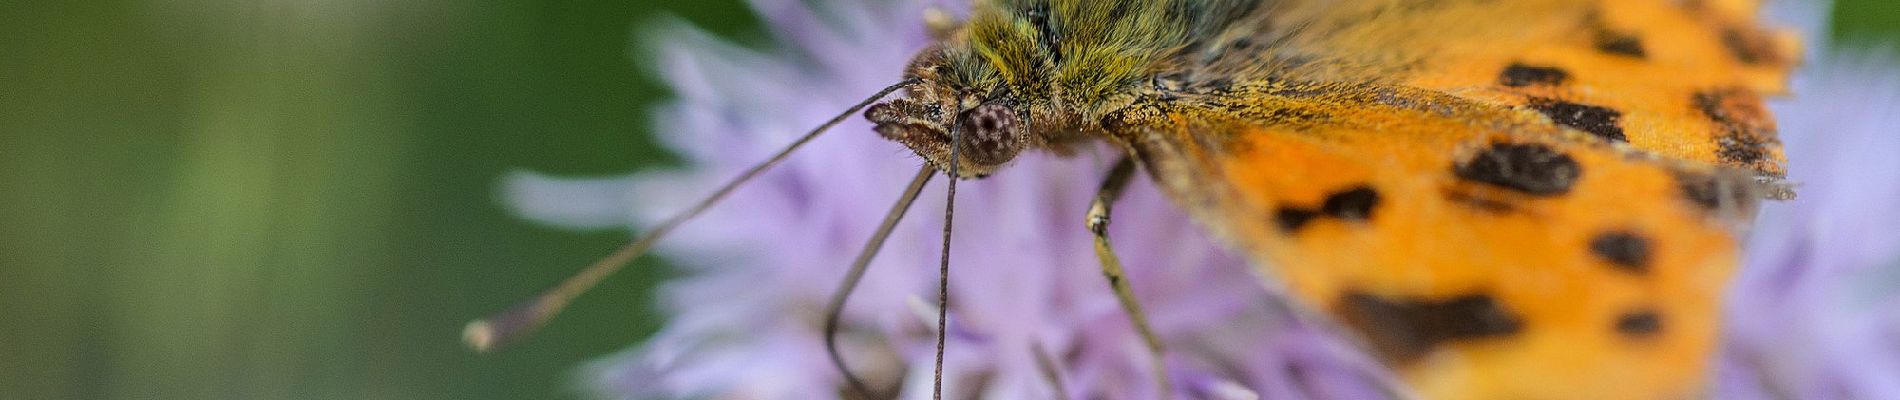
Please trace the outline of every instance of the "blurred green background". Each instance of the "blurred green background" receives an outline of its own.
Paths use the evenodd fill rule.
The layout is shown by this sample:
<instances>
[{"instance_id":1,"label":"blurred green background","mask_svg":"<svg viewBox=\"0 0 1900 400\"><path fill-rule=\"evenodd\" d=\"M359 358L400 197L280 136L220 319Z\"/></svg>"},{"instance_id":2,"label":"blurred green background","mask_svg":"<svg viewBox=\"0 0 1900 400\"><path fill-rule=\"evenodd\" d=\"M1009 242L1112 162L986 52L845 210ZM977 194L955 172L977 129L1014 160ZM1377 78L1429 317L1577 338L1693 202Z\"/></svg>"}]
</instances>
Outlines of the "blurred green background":
<instances>
[{"instance_id":1,"label":"blurred green background","mask_svg":"<svg viewBox=\"0 0 1900 400\"><path fill-rule=\"evenodd\" d=\"M529 295L609 250L627 236L622 232L574 233L513 219L495 202L497 176L513 167L569 175L617 174L670 162L645 139L646 106L666 95L628 51L641 28L670 14L728 36L762 41L754 19L739 1L577 0L279 0L13 2L0 11L0 240L0 399L557 398L577 396L570 379L575 365L634 343L662 322L649 305L653 284L667 276L664 267L650 260L609 281L541 334L506 352L476 356L457 341L463 322ZM1840 5L1838 33L1859 38L1900 38L1900 4L1892 0L1849 0Z\"/></svg>"}]
</instances>

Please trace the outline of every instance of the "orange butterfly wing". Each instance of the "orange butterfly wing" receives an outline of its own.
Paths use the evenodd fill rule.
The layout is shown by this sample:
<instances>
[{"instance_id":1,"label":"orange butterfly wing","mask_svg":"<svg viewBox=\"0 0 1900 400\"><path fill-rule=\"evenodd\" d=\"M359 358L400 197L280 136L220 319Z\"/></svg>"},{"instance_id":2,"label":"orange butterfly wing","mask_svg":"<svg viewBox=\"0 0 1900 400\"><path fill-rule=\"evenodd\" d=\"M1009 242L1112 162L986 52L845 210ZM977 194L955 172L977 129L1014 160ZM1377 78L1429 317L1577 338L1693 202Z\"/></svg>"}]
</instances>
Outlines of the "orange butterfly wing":
<instances>
[{"instance_id":1,"label":"orange butterfly wing","mask_svg":"<svg viewBox=\"0 0 1900 400\"><path fill-rule=\"evenodd\" d=\"M1263 14L1265 32L1236 34L1209 54L1230 53L1187 73L1203 82L1186 91L1149 95L1103 121L1143 162L1154 178L1201 221L1260 262L1300 300L1345 322L1427 398L1683 398L1698 395L1717 339L1719 297L1737 262L1735 231L1752 216L1752 201L1764 193L1751 177L1782 174L1780 151L1758 93L1778 93L1792 60L1785 41L1749 24L1749 2L1527 1L1355 2L1292 3ZM1230 77L1236 84L1203 84L1211 77ZM1246 51L1244 38L1271 43Z\"/></svg>"},{"instance_id":2,"label":"orange butterfly wing","mask_svg":"<svg viewBox=\"0 0 1900 400\"><path fill-rule=\"evenodd\" d=\"M1244 57L1231 61L1237 65L1260 64L1279 68L1259 71L1298 81L1341 82L1382 82L1435 90L1479 101L1540 111L1554 122L1670 158L1748 168L1765 175L1780 176L1783 172L1772 121L1760 107L1759 94L1781 94L1799 46L1791 35L1760 28L1752 19L1757 6L1754 1L1556 0L1517 0L1513 1L1374 1L1310 2L1281 11L1272 26L1293 27L1260 33L1277 37L1277 53L1264 58Z\"/></svg>"},{"instance_id":3,"label":"orange butterfly wing","mask_svg":"<svg viewBox=\"0 0 1900 400\"><path fill-rule=\"evenodd\" d=\"M1153 176L1200 219L1255 257L1300 300L1347 323L1428 398L1678 398L1694 394L1716 337L1718 297L1735 263L1735 240L1728 228L1750 197L1747 179L1695 165L1662 160L1578 139L1581 133L1560 130L1532 113L1401 90L1370 87L1359 89L1333 88L1324 98L1294 100L1244 88L1232 94L1140 106L1113 117ZM1231 107L1275 110L1331 122L1282 121L1273 125L1225 117ZM1382 97L1434 102L1390 105L1352 100Z\"/></svg>"}]
</instances>

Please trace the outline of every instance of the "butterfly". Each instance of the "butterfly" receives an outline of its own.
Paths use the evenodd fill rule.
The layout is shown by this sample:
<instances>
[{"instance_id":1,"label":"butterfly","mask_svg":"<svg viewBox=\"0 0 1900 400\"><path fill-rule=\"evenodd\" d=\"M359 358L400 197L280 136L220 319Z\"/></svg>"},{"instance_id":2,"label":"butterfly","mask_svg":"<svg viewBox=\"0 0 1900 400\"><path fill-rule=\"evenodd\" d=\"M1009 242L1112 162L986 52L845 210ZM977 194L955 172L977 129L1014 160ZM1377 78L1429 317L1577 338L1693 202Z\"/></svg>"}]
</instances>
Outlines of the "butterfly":
<instances>
[{"instance_id":1,"label":"butterfly","mask_svg":"<svg viewBox=\"0 0 1900 400\"><path fill-rule=\"evenodd\" d=\"M931 175L963 180L1003 173L1023 151L1056 151L1106 141L1128 155L1105 179L1088 222L1109 280L1155 354L1166 350L1145 325L1105 232L1118 191L1140 172L1156 182L1203 226L1248 258L1306 309L1336 322L1399 373L1411 393L1424 398L1680 398L1697 396L1716 340L1718 298L1737 261L1736 244L1758 198L1786 196L1780 150L1761 96L1781 94L1795 53L1793 39L1755 24L1753 1L1517 0L1286 0L979 0L966 21L941 21L939 41L915 56L900 82L860 104L880 135L911 149L928 162L882 230L887 231ZM537 326L573 296L829 126L857 111L856 106L680 215L560 287L508 313L471 324L467 339L481 348ZM875 238L857 267L876 253ZM875 101L903 89L894 101Z\"/></svg>"}]
</instances>

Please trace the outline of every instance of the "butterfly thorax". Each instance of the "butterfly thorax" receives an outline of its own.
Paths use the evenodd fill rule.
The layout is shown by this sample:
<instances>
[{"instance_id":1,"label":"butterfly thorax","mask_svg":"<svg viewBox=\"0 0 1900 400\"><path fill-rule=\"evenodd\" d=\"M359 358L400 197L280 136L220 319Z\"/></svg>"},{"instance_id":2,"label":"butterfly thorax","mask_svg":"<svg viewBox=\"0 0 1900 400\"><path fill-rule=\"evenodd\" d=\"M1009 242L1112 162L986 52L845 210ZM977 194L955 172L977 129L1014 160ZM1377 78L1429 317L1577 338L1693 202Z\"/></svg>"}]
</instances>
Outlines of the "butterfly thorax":
<instances>
[{"instance_id":1,"label":"butterfly thorax","mask_svg":"<svg viewBox=\"0 0 1900 400\"><path fill-rule=\"evenodd\" d=\"M904 73L915 82L903 98L874 106L865 113L885 138L902 143L940 169L948 171L953 133L959 138L959 176L966 179L987 176L1025 150L1060 148L1079 141L1103 137L1102 118L1131 105L1165 81L1197 63L1186 60L1233 23L1257 8L1257 0L1082 1L1070 0L1010 0L979 3L967 22L915 57Z\"/></svg>"}]
</instances>

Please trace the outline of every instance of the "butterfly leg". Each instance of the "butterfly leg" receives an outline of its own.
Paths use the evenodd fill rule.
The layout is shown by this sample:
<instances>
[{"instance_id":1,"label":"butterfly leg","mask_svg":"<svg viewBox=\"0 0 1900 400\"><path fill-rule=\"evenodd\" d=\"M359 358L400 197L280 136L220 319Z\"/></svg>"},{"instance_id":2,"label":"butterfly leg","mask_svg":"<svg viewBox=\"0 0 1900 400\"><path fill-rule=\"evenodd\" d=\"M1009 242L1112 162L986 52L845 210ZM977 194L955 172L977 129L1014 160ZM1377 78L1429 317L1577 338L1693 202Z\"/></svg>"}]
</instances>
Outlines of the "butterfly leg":
<instances>
[{"instance_id":1,"label":"butterfly leg","mask_svg":"<svg viewBox=\"0 0 1900 400\"><path fill-rule=\"evenodd\" d=\"M1095 252L1100 259L1103 272L1121 305L1147 346L1151 356L1152 367L1161 394L1160 398L1167 399L1173 395L1173 387L1165 368L1163 344L1153 330L1125 278L1125 274L1118 257L1111 247L1107 234L1112 205L1119 197L1133 177L1134 163L1131 158L1123 157L1115 166L1101 185L1089 209L1087 216L1087 227L1093 236Z\"/></svg>"}]
</instances>

